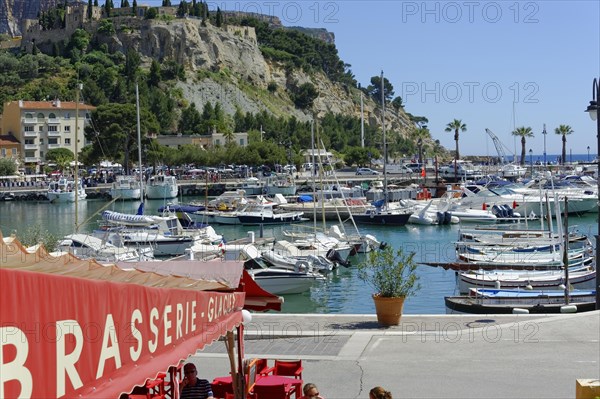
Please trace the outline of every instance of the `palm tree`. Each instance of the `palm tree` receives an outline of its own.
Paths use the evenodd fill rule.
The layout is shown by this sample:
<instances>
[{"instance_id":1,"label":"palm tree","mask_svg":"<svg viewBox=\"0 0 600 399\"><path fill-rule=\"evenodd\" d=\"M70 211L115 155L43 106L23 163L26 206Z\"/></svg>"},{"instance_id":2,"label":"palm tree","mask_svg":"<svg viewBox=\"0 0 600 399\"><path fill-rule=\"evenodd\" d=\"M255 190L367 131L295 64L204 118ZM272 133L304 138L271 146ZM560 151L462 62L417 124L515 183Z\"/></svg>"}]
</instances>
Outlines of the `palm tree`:
<instances>
[{"instance_id":1,"label":"palm tree","mask_svg":"<svg viewBox=\"0 0 600 399\"><path fill-rule=\"evenodd\" d=\"M567 140L565 136L575 132L573 130L569 125L559 125L559 127L555 128L555 133L559 135L562 135L562 149L561 164L563 164L564 165L566 157L566 142Z\"/></svg>"},{"instance_id":2,"label":"palm tree","mask_svg":"<svg viewBox=\"0 0 600 399\"><path fill-rule=\"evenodd\" d=\"M523 165L525 164L526 150L526 138L529 137L533 137L534 135L531 127L517 127L512 133L512 135L521 137L521 143L522 147L521 154L520 164Z\"/></svg>"},{"instance_id":3,"label":"palm tree","mask_svg":"<svg viewBox=\"0 0 600 399\"><path fill-rule=\"evenodd\" d=\"M455 119L452 122L448 123L445 129L446 132L450 132L454 131L455 149L454 167L455 171L454 175L456 180L457 170L457 160L460 158L458 140L459 142L459 130L463 132L467 130L466 124L463 124L461 120Z\"/></svg>"}]
</instances>

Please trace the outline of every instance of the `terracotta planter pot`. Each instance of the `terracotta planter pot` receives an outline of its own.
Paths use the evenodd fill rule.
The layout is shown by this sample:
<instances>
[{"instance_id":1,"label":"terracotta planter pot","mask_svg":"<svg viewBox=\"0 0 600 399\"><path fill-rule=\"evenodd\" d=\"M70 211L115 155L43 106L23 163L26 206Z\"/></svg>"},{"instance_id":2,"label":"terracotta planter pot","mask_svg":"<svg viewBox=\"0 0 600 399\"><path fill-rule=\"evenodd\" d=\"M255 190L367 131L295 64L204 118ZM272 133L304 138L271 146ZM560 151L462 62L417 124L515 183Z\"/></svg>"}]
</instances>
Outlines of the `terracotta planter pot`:
<instances>
[{"instance_id":1,"label":"terracotta planter pot","mask_svg":"<svg viewBox=\"0 0 600 399\"><path fill-rule=\"evenodd\" d=\"M405 297L381 297L374 293L373 298L375 305L378 323L381 325L386 326L399 325L402 313Z\"/></svg>"}]
</instances>

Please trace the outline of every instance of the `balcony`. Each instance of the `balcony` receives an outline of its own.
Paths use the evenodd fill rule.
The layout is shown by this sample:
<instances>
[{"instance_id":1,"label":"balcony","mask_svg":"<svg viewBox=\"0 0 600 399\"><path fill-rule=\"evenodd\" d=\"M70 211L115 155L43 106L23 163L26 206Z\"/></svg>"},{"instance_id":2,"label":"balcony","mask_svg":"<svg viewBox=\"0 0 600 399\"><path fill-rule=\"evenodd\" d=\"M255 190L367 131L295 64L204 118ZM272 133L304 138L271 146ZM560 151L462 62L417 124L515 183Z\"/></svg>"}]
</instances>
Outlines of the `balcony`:
<instances>
[{"instance_id":1,"label":"balcony","mask_svg":"<svg viewBox=\"0 0 600 399\"><path fill-rule=\"evenodd\" d=\"M56 137L60 136L60 131L48 131L47 134L50 137Z\"/></svg>"},{"instance_id":2,"label":"balcony","mask_svg":"<svg viewBox=\"0 0 600 399\"><path fill-rule=\"evenodd\" d=\"M27 124L29 125L38 123L38 119L36 118L23 118L23 124Z\"/></svg>"},{"instance_id":3,"label":"balcony","mask_svg":"<svg viewBox=\"0 0 600 399\"><path fill-rule=\"evenodd\" d=\"M35 150L39 149L39 146L36 144L24 144L24 149L27 150Z\"/></svg>"},{"instance_id":4,"label":"balcony","mask_svg":"<svg viewBox=\"0 0 600 399\"><path fill-rule=\"evenodd\" d=\"M50 125L56 125L60 123L60 119L58 118L48 118L47 123Z\"/></svg>"},{"instance_id":5,"label":"balcony","mask_svg":"<svg viewBox=\"0 0 600 399\"><path fill-rule=\"evenodd\" d=\"M59 144L48 144L48 146L46 146L50 149L55 148L61 148L61 145Z\"/></svg>"},{"instance_id":6,"label":"balcony","mask_svg":"<svg viewBox=\"0 0 600 399\"><path fill-rule=\"evenodd\" d=\"M37 135L38 133L34 131L24 131L23 133L23 137L37 137Z\"/></svg>"},{"instance_id":7,"label":"balcony","mask_svg":"<svg viewBox=\"0 0 600 399\"><path fill-rule=\"evenodd\" d=\"M40 160L40 158L38 157L24 157L25 163L38 163Z\"/></svg>"}]
</instances>

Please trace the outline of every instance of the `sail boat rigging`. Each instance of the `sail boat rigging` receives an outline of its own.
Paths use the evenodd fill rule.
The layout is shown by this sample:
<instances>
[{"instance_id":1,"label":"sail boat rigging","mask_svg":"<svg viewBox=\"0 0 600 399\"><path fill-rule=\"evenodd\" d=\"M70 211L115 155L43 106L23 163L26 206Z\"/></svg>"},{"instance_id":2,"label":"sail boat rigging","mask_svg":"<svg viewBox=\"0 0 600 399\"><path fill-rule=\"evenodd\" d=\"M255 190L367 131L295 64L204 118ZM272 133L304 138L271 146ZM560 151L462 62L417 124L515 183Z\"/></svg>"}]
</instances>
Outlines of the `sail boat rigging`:
<instances>
[{"instance_id":1,"label":"sail boat rigging","mask_svg":"<svg viewBox=\"0 0 600 399\"><path fill-rule=\"evenodd\" d=\"M387 142L385 124L385 104L384 81L383 70L381 73L381 97L382 109L381 116L383 143L383 181L383 199L374 202L372 208L367 209L365 213L358 214L354 214L353 217L356 223L366 224L385 225L402 226L407 223L412 213L409 209L400 207L396 208L390 208L388 200L387 173L386 167L387 161Z\"/></svg>"}]
</instances>

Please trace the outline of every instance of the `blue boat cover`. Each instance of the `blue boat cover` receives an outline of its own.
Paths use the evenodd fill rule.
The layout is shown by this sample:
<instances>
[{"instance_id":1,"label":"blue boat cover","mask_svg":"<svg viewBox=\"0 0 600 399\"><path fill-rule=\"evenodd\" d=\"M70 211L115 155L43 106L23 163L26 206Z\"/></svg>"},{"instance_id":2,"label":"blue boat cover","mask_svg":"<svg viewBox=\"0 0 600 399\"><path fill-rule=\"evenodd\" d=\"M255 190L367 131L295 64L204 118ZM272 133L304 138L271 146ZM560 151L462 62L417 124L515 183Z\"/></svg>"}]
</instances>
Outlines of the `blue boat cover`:
<instances>
[{"instance_id":1,"label":"blue boat cover","mask_svg":"<svg viewBox=\"0 0 600 399\"><path fill-rule=\"evenodd\" d=\"M166 210L169 210L175 212L183 212L192 213L197 211L201 211L205 209L205 207L203 206L197 205L199 206L191 205L184 205L172 204L170 205L162 206L158 208L158 212L161 213Z\"/></svg>"},{"instance_id":2,"label":"blue boat cover","mask_svg":"<svg viewBox=\"0 0 600 399\"><path fill-rule=\"evenodd\" d=\"M313 201L313 197L310 195L301 195L299 196L298 197L297 202L311 202Z\"/></svg>"},{"instance_id":3,"label":"blue boat cover","mask_svg":"<svg viewBox=\"0 0 600 399\"><path fill-rule=\"evenodd\" d=\"M378 208L382 207L385 203L384 199L381 199L373 202L373 206L377 207Z\"/></svg>"}]
</instances>

